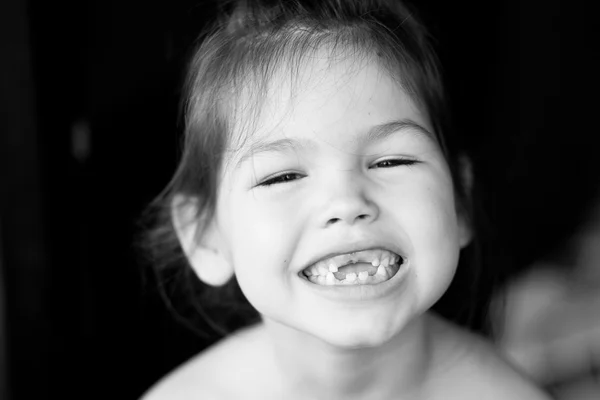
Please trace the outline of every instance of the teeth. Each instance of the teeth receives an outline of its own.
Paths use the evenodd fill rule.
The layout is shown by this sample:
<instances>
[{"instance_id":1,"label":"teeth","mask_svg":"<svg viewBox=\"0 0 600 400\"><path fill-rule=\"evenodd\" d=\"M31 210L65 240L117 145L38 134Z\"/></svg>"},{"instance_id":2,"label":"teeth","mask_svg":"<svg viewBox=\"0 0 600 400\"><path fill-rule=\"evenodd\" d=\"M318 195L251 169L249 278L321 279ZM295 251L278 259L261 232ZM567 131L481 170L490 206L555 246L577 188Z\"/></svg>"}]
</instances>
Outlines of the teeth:
<instances>
[{"instance_id":1,"label":"teeth","mask_svg":"<svg viewBox=\"0 0 600 400\"><path fill-rule=\"evenodd\" d=\"M384 249L374 249L339 255L316 263L304 271L304 275L308 277L314 276L316 280L319 277L327 277L329 273L335 273L339 272L339 267L360 262L368 262L369 259L372 266L388 268L392 265L396 265L397 262L403 259L399 256Z\"/></svg>"},{"instance_id":2,"label":"teeth","mask_svg":"<svg viewBox=\"0 0 600 400\"><path fill-rule=\"evenodd\" d=\"M325 280L327 285L331 285L335 284L336 279L332 272L329 272L326 277Z\"/></svg>"},{"instance_id":3,"label":"teeth","mask_svg":"<svg viewBox=\"0 0 600 400\"><path fill-rule=\"evenodd\" d=\"M326 275L310 275L305 278L312 283L323 286L343 286L366 285L375 285L386 281L396 274L400 267L396 266L387 267L380 265L374 275L369 275L368 271L362 271L358 273L338 274L329 271ZM336 278L337 274L340 278Z\"/></svg>"},{"instance_id":4,"label":"teeth","mask_svg":"<svg viewBox=\"0 0 600 400\"><path fill-rule=\"evenodd\" d=\"M329 270L326 266L321 263L319 263L318 266L318 274L322 276L326 276L326 275L329 271Z\"/></svg>"}]
</instances>

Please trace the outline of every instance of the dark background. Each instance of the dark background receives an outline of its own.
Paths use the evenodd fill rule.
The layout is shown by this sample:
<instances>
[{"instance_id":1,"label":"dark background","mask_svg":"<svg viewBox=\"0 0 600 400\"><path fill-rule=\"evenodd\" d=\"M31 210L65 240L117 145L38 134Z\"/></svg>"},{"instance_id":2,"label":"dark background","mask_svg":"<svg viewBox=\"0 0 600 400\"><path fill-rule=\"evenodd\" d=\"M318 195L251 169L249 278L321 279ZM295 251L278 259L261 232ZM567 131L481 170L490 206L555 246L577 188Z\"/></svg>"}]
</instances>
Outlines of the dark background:
<instances>
[{"instance_id":1,"label":"dark background","mask_svg":"<svg viewBox=\"0 0 600 400\"><path fill-rule=\"evenodd\" d=\"M194 1L85 0L61 2L5 0L0 5L0 286L4 315L0 369L0 394L1 399L58 398L136 398L162 375L209 344L174 320L156 292L155 283L145 275L133 242L137 220L144 206L164 187L174 169L178 151L177 105L182 68L187 50L206 19L211 18L210 2ZM591 37L591 8L582 1L506 1L502 2L413 0L436 36L448 80L456 125L471 136L470 149L495 239L505 261L506 276L521 271L537 259L552 257L565 243L580 222L597 191L599 164L596 145L597 67L593 58L598 49Z\"/></svg>"}]
</instances>

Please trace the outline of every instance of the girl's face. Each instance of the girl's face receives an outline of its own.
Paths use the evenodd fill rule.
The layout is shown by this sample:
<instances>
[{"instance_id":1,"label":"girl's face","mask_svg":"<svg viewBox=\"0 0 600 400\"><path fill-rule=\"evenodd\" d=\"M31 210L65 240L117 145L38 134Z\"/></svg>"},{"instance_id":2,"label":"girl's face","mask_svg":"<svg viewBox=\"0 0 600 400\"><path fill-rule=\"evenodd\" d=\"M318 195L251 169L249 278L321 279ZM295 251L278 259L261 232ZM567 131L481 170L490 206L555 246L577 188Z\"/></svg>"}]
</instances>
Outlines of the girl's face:
<instances>
[{"instance_id":1,"label":"girl's face","mask_svg":"<svg viewBox=\"0 0 600 400\"><path fill-rule=\"evenodd\" d=\"M216 226L222 237L223 251L233 267L240 286L250 302L266 320L288 326L320 338L333 345L348 347L374 346L388 340L435 303L449 286L457 265L460 248L469 241L469 230L457 213L449 168L432 132L430 123L405 92L376 65L368 64L359 68L349 60L328 65L325 60L312 60L301 71L300 79L292 85L288 74L281 72L272 83L254 134L226 162L218 194ZM328 277L328 264L344 265L351 257L330 257L355 252L358 263ZM377 258L391 258L389 254L402 256L400 267L377 268ZM322 277L307 278L308 271L318 272L320 260Z\"/></svg>"}]
</instances>

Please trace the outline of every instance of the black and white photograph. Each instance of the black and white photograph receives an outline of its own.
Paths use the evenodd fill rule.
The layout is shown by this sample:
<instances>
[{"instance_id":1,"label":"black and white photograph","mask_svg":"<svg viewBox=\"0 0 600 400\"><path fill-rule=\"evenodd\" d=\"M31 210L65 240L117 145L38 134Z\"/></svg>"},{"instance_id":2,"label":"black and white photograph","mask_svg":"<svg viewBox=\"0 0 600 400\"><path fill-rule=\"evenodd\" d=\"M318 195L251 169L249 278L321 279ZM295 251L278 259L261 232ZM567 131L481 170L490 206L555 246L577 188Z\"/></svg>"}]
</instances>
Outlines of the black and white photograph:
<instances>
[{"instance_id":1,"label":"black and white photograph","mask_svg":"<svg viewBox=\"0 0 600 400\"><path fill-rule=\"evenodd\" d=\"M600 135L598 128L600 48L593 34L596 16L591 2L556 0L452 1L430 0L82 0L76 1L2 0L0 10L0 400L52 399L227 400L600 400Z\"/></svg>"}]
</instances>

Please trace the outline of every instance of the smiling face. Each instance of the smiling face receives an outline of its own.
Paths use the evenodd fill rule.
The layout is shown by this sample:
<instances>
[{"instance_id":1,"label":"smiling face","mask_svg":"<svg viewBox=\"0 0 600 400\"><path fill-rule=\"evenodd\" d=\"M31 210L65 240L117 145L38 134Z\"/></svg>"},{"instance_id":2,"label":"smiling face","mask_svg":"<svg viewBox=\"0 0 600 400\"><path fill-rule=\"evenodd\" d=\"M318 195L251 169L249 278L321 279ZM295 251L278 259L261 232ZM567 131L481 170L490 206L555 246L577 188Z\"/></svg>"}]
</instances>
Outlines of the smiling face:
<instances>
[{"instance_id":1,"label":"smiling face","mask_svg":"<svg viewBox=\"0 0 600 400\"><path fill-rule=\"evenodd\" d=\"M358 67L348 60L329 65L326 60L312 59L302 69L301 78L292 85L283 72L273 80L256 125L258 129L226 160L219 187L214 225L219 234L219 249L233 269L242 291L265 320L285 325L343 347L373 346L385 342L432 306L447 289L456 269L460 247L468 242L468 230L457 215L452 180L448 166L427 119L401 87L373 63ZM384 260L373 262L377 255L399 255L399 268L389 267L388 276L359 285L358 272L354 284L329 286L307 276L317 263L341 259L333 256L355 252L366 270Z\"/></svg>"}]
</instances>

